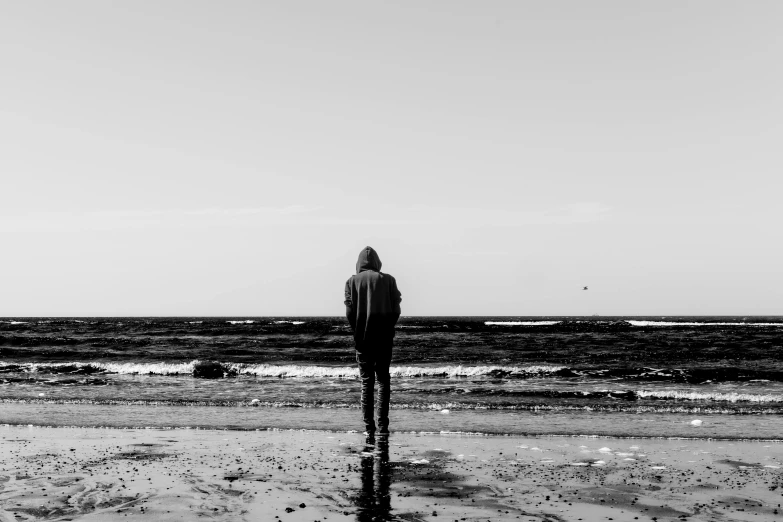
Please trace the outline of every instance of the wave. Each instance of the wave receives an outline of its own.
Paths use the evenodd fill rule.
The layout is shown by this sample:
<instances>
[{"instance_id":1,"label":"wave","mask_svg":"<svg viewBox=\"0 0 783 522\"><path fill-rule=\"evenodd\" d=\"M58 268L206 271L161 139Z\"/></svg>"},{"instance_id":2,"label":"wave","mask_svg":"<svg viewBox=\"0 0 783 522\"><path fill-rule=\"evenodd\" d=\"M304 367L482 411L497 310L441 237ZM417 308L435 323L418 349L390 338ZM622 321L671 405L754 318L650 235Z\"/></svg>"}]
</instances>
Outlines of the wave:
<instances>
[{"instance_id":1,"label":"wave","mask_svg":"<svg viewBox=\"0 0 783 522\"><path fill-rule=\"evenodd\" d=\"M200 361L194 360L189 362L171 363L111 363L95 362L89 363L79 362L57 363L0 363L0 373L33 373L80 374L103 373L138 375L192 375L195 367ZM565 370L565 367L551 365L519 366L466 366L458 365L425 367L421 366L392 366L390 372L393 377L405 378L416 377L478 377L482 376L501 377L522 377L552 375ZM253 375L259 377L290 378L358 378L358 368L353 366L279 365L232 363L219 363L227 375Z\"/></svg>"},{"instance_id":2,"label":"wave","mask_svg":"<svg viewBox=\"0 0 783 522\"><path fill-rule=\"evenodd\" d=\"M563 321L485 321L484 324L490 326L549 326L559 324Z\"/></svg>"},{"instance_id":3,"label":"wave","mask_svg":"<svg viewBox=\"0 0 783 522\"><path fill-rule=\"evenodd\" d=\"M629 368L595 368L563 370L560 375L565 375L568 370L574 376L631 380L652 381L666 381L698 384L733 381L750 382L783 381L783 372L771 370L759 370L734 367L688 368L666 368L633 367Z\"/></svg>"},{"instance_id":4,"label":"wave","mask_svg":"<svg viewBox=\"0 0 783 522\"><path fill-rule=\"evenodd\" d=\"M80 374L110 373L117 374L162 375L192 374L195 361L188 363L92 363L77 362L55 363L0 363L0 373Z\"/></svg>"},{"instance_id":5,"label":"wave","mask_svg":"<svg viewBox=\"0 0 783 522\"><path fill-rule=\"evenodd\" d=\"M783 371L746 369L734 367L702 368L652 368L648 367L614 368L573 368L552 364L523 366L485 365L448 365L436 366L394 365L390 368L391 376L401 378L467 378L524 379L534 377L547 377L639 381L650 381L699 384L726 382L783 382ZM100 373L139 375L193 375L195 367L201 360L196 359L188 362L88 362L34 363L0 363L0 374L17 373L39 373L86 375ZM211 364L227 376L249 375L268 378L358 378L358 367L352 366L301 365L297 364L263 364L216 362Z\"/></svg>"},{"instance_id":6,"label":"wave","mask_svg":"<svg viewBox=\"0 0 783 522\"><path fill-rule=\"evenodd\" d=\"M571 404L529 404L449 402L403 402L395 401L389 407L394 410L429 410L442 411L447 410L451 414L460 411L520 411L543 412L596 412L619 413L675 413L698 414L747 415L779 415L783 413L782 408L755 406L757 407L718 405L687 405L677 404L641 405L622 403L598 403L585 405ZM1 398L0 404L51 404L74 405L135 406L221 407L296 408L310 409L314 408L327 409L360 409L358 402L304 401L217 400L115 399L49 398Z\"/></svg>"},{"instance_id":7,"label":"wave","mask_svg":"<svg viewBox=\"0 0 783 522\"><path fill-rule=\"evenodd\" d=\"M783 327L783 322L773 323L755 323L733 322L691 322L659 321L635 320L624 320L633 326L658 326L662 327L675 326L724 326L769 327Z\"/></svg>"},{"instance_id":8,"label":"wave","mask_svg":"<svg viewBox=\"0 0 783 522\"><path fill-rule=\"evenodd\" d=\"M513 390L476 386L468 388L433 388L405 389L398 393L408 395L456 395L482 397L506 397L552 399L600 400L649 401L678 401L772 404L783 403L783 395L775 394L762 394L727 392L700 392L688 390L565 390L553 388Z\"/></svg>"},{"instance_id":9,"label":"wave","mask_svg":"<svg viewBox=\"0 0 783 522\"><path fill-rule=\"evenodd\" d=\"M670 390L654 391L640 390L634 392L637 397L642 398L665 399L696 401L716 401L736 403L739 402L762 403L783 403L783 395L769 394L763 394L711 392L701 392Z\"/></svg>"},{"instance_id":10,"label":"wave","mask_svg":"<svg viewBox=\"0 0 783 522\"><path fill-rule=\"evenodd\" d=\"M392 377L404 378L421 377L473 377L506 375L523 376L544 375L556 373L564 367L554 366L506 367L500 366L458 366L421 367L417 366L393 366L389 369ZM263 377L350 377L359 378L358 367L326 367L322 366L274 365L229 365L240 374L248 374Z\"/></svg>"},{"instance_id":11,"label":"wave","mask_svg":"<svg viewBox=\"0 0 783 522\"><path fill-rule=\"evenodd\" d=\"M274 324L289 324L298 325L305 324L305 321L293 320L275 320L271 322ZM225 322L233 325L242 324L253 324L257 322L256 320L229 320ZM190 324L203 323L203 321L192 321L194 322L189 322Z\"/></svg>"}]
</instances>

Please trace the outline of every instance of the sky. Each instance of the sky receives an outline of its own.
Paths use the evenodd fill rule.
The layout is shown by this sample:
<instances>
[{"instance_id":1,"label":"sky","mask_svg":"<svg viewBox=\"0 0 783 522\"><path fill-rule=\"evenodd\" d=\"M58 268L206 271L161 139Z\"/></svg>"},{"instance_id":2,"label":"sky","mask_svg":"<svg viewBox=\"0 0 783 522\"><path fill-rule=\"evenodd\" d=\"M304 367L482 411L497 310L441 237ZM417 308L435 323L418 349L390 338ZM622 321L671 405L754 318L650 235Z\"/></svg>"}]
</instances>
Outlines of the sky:
<instances>
[{"instance_id":1,"label":"sky","mask_svg":"<svg viewBox=\"0 0 783 522\"><path fill-rule=\"evenodd\" d=\"M783 203L783 37L783 3L776 1L401 1L178 1L37 1L5 3L0 27L0 316L223 316L342 315L343 288L363 247L372 245L403 293L403 315L783 315Z\"/></svg>"}]
</instances>

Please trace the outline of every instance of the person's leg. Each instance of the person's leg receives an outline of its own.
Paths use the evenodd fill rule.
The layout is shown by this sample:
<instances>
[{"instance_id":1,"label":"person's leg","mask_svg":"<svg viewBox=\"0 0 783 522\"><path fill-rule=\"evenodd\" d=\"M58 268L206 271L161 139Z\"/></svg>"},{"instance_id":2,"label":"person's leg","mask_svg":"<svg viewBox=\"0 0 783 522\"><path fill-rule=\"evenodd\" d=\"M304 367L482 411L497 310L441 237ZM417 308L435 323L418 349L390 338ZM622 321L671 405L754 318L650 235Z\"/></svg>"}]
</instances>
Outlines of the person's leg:
<instances>
[{"instance_id":1,"label":"person's leg","mask_svg":"<svg viewBox=\"0 0 783 522\"><path fill-rule=\"evenodd\" d=\"M389 433L389 427L390 388L390 373L389 371L391 359L391 349L376 357L375 370L379 387L376 407L378 418L378 426L381 433Z\"/></svg>"},{"instance_id":2,"label":"person's leg","mask_svg":"<svg viewBox=\"0 0 783 522\"><path fill-rule=\"evenodd\" d=\"M361 404L363 419L366 431L370 434L374 433L376 428L373 409L375 385L375 366L373 358L365 354L357 352L357 361L359 368L361 383Z\"/></svg>"}]
</instances>

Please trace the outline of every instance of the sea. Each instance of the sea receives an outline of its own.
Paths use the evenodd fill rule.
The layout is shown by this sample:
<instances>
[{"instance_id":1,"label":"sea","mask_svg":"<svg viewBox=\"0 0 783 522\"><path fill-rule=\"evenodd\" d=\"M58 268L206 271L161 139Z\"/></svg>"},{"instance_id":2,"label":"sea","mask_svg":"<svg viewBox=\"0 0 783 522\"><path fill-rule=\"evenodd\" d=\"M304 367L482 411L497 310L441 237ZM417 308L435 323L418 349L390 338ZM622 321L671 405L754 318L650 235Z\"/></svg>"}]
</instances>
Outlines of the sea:
<instances>
[{"instance_id":1,"label":"sea","mask_svg":"<svg viewBox=\"0 0 783 522\"><path fill-rule=\"evenodd\" d=\"M391 432L481 435L522 435L749 440L783 441L783 317L697 317L691 316L591 317L403 317L398 324L392 366ZM0 425L250 430L305 430L362 431L359 407L360 386L351 331L343 317L180 317L46 318L0 318ZM210 365L215 372L206 378L193 371Z\"/></svg>"}]
</instances>

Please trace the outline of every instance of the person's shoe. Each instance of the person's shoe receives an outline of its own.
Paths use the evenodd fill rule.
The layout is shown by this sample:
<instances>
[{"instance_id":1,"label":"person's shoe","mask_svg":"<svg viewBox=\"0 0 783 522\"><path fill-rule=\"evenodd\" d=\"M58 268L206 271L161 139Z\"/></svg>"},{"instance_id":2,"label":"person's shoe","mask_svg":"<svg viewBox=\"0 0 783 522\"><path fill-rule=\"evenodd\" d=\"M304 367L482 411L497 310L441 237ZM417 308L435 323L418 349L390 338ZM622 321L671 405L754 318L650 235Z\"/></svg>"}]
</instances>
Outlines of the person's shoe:
<instances>
[{"instance_id":1,"label":"person's shoe","mask_svg":"<svg viewBox=\"0 0 783 522\"><path fill-rule=\"evenodd\" d=\"M378 433L381 435L388 436L390 432L388 426L383 426L385 427L381 427Z\"/></svg>"}]
</instances>

